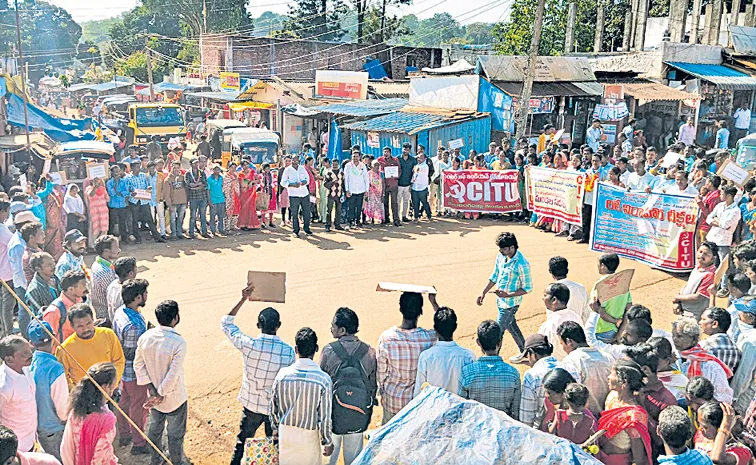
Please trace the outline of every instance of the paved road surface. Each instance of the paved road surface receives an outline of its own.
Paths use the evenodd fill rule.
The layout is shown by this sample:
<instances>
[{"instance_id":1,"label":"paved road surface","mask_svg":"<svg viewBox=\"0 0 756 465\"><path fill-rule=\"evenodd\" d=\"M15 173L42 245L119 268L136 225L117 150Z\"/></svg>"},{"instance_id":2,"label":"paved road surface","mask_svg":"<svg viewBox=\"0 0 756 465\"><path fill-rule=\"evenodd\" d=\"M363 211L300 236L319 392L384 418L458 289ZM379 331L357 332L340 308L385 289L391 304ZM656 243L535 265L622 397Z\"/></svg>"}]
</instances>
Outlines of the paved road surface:
<instances>
[{"instance_id":1,"label":"paved road surface","mask_svg":"<svg viewBox=\"0 0 756 465\"><path fill-rule=\"evenodd\" d=\"M482 320L496 317L495 299L490 295L481 309L474 302L490 275L497 251L493 241L499 232L508 230L517 234L521 250L532 265L535 292L526 297L518 314L518 320L525 336L535 332L543 319L542 290L552 281L547 268L548 258L557 255L565 256L570 262L570 278L590 288L597 277L597 254L589 251L585 245L578 245L528 227L489 220L436 220L430 223L393 228L375 228L350 234L324 233L321 227L314 227L315 235L307 240L294 238L289 230L259 231L226 238L176 242L125 248L124 253L136 255L139 260L139 275L151 282L146 314L154 323L154 307L165 298L179 301L182 319L178 330L189 342L189 351L185 366L189 395L189 418L186 451L194 464L205 465L227 463L233 448L241 408L236 399L241 377L241 357L220 331L220 318L236 303L245 284L247 270L284 271L288 273L287 304L275 305L282 313L281 337L291 343L298 328L309 325L318 333L321 346L331 341L330 323L334 310L343 305L355 310L361 318L359 337L374 346L382 330L401 322L397 293L379 293L374 290L379 280L434 285L439 289L438 301L455 309L459 316L459 328L456 335L460 343L478 353L474 339L477 326ZM632 299L654 310L655 326L669 329L672 319L670 299L683 285L682 279L624 259L620 268L636 268ZM240 313L236 323L247 333L257 335L256 315L266 304L249 302ZM509 335L505 335L502 353L506 358L516 353L516 346ZM419 324L424 327L432 327L431 307L428 303ZM124 464L135 460L123 453Z\"/></svg>"}]
</instances>

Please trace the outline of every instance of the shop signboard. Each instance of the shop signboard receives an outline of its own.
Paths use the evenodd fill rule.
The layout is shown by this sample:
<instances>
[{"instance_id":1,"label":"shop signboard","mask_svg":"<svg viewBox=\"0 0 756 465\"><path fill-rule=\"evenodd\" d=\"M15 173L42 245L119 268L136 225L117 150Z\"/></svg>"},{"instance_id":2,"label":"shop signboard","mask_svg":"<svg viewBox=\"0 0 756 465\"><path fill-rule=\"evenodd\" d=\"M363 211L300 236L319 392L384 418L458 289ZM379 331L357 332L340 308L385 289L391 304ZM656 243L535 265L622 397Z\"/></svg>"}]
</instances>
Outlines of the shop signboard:
<instances>
[{"instance_id":1,"label":"shop signboard","mask_svg":"<svg viewBox=\"0 0 756 465\"><path fill-rule=\"evenodd\" d=\"M529 114L540 114L553 113L555 106L555 97L541 97L539 98L531 98L529 101Z\"/></svg>"}]
</instances>

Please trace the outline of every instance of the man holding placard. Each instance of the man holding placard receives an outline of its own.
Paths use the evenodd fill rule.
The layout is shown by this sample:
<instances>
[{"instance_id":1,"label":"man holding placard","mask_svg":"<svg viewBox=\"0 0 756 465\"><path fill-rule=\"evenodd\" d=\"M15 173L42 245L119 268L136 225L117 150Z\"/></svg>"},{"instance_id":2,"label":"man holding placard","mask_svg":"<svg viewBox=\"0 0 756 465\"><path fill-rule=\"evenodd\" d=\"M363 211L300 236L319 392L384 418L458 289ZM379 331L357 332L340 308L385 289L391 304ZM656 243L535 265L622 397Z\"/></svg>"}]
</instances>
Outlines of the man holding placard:
<instances>
[{"instance_id":1,"label":"man holding placard","mask_svg":"<svg viewBox=\"0 0 756 465\"><path fill-rule=\"evenodd\" d=\"M133 161L131 164L131 173L125 177L124 181L128 187L130 193L129 202L129 208L132 218L132 231L138 244L142 242L141 235L139 228L139 222L148 226L153 238L157 242L166 242L158 233L150 211L150 204L152 197L152 188L146 175L141 172L141 161Z\"/></svg>"},{"instance_id":2,"label":"man holding placard","mask_svg":"<svg viewBox=\"0 0 756 465\"><path fill-rule=\"evenodd\" d=\"M383 202L385 215L384 220L384 224L389 224L389 203L393 216L393 222L394 226L400 226L398 206L398 193L399 187L398 183L401 172L400 162L397 158L392 156L392 151L390 147L384 147L383 152L383 156L378 159L383 175L384 184L383 195Z\"/></svg>"}]
</instances>

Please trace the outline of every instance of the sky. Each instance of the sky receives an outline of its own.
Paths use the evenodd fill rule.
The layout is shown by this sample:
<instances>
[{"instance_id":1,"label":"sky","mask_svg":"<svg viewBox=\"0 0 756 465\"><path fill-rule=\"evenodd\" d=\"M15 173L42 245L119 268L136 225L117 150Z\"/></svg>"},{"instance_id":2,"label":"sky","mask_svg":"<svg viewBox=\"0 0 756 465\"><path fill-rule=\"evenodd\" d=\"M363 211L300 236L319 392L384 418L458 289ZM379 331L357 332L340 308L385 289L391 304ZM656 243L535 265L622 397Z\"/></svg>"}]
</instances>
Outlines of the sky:
<instances>
[{"instance_id":1,"label":"sky","mask_svg":"<svg viewBox=\"0 0 756 465\"><path fill-rule=\"evenodd\" d=\"M510 5L510 0L414 0L413 5L401 9L402 14L416 14L420 19L429 17L436 13L448 12L464 25L473 22L494 22L508 12L506 5ZM77 22L109 18L117 15L132 8L137 4L137 0L53 0L49 2L67 10ZM288 5L294 1L278 0L250 0L250 14L256 18L266 11L272 11L284 15L288 10ZM213 0L208 0L209 6Z\"/></svg>"}]
</instances>

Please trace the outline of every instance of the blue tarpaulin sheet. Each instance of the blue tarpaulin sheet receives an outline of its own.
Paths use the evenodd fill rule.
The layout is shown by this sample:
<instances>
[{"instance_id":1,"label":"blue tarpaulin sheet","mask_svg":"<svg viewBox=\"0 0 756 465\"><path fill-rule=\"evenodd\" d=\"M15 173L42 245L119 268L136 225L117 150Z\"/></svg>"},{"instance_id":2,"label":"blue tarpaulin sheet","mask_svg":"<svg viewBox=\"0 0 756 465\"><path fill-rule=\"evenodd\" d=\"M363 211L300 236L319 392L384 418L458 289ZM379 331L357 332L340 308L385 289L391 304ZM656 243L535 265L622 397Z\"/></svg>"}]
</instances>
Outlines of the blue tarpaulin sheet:
<instances>
[{"instance_id":1,"label":"blue tarpaulin sheet","mask_svg":"<svg viewBox=\"0 0 756 465\"><path fill-rule=\"evenodd\" d=\"M376 80L381 80L388 77L388 76L380 60L375 59L364 64L363 67L368 73L369 79Z\"/></svg>"},{"instance_id":2,"label":"blue tarpaulin sheet","mask_svg":"<svg viewBox=\"0 0 756 465\"><path fill-rule=\"evenodd\" d=\"M330 121L331 122L329 134L329 140L328 153L327 155L329 160L337 159L342 160L342 132L335 118Z\"/></svg>"},{"instance_id":3,"label":"blue tarpaulin sheet","mask_svg":"<svg viewBox=\"0 0 756 465\"><path fill-rule=\"evenodd\" d=\"M587 465L602 465L597 459L581 450L579 446L567 440L528 427L501 412L474 401L468 401L439 388L427 387L387 424L375 432L353 465L503 465L512 464Z\"/></svg>"},{"instance_id":4,"label":"blue tarpaulin sheet","mask_svg":"<svg viewBox=\"0 0 756 465\"><path fill-rule=\"evenodd\" d=\"M56 118L48 114L38 107L32 104L27 104L28 116L28 121L30 129L42 129L49 137L58 142L67 142L79 140L95 140L95 134L91 132L92 126L92 118L78 119L70 119ZM23 98L11 93L8 100L8 122L12 125L19 127L25 127L24 116L24 102Z\"/></svg>"}]
</instances>

